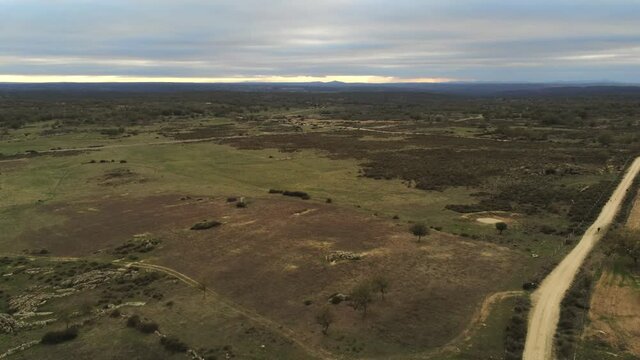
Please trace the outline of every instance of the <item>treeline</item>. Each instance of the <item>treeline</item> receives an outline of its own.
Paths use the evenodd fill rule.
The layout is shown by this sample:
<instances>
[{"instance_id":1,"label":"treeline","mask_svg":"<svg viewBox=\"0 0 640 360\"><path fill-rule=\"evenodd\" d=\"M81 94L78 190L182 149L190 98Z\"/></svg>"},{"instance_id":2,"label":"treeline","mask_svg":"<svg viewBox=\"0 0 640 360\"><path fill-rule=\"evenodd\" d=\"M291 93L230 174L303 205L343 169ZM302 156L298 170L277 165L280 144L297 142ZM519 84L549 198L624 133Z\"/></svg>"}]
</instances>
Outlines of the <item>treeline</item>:
<instances>
[{"instance_id":1,"label":"treeline","mask_svg":"<svg viewBox=\"0 0 640 360\"><path fill-rule=\"evenodd\" d=\"M640 101L633 97L594 95L590 96L536 97L512 98L484 97L478 98L422 92L284 92L215 91L172 93L131 93L100 91L81 92L53 90L48 91L16 92L6 91L0 94L0 127L17 128L32 122L55 120L72 124L97 123L123 126L160 120L164 117L192 117L205 116L254 118L259 114L287 113L291 109L304 109L313 116L326 119L363 120L411 120L429 123L438 123L453 119L482 116L470 123L510 125L517 121L553 127L624 129L637 126L637 116L640 112Z\"/></svg>"}]
</instances>

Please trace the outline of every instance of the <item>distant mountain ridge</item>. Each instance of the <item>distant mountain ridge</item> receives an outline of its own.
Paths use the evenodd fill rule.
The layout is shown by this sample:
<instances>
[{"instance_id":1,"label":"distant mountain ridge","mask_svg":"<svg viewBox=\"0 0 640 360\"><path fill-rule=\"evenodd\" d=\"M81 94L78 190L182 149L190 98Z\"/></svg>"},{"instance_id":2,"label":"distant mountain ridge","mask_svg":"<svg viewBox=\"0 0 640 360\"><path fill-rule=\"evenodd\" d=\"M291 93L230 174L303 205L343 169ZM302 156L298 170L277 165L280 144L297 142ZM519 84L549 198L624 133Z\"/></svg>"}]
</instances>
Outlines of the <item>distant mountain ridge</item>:
<instances>
[{"instance_id":1,"label":"distant mountain ridge","mask_svg":"<svg viewBox=\"0 0 640 360\"><path fill-rule=\"evenodd\" d=\"M390 83L386 84L346 83L334 81L330 82L286 83L136 83L0 83L0 92L58 91L81 92L122 92L145 93L195 92L208 91L232 91L255 92L275 91L290 92L426 92L437 94L472 96L503 96L507 97L534 96L576 96L599 95L640 95L640 84L594 83L465 83L461 82L443 83Z\"/></svg>"}]
</instances>

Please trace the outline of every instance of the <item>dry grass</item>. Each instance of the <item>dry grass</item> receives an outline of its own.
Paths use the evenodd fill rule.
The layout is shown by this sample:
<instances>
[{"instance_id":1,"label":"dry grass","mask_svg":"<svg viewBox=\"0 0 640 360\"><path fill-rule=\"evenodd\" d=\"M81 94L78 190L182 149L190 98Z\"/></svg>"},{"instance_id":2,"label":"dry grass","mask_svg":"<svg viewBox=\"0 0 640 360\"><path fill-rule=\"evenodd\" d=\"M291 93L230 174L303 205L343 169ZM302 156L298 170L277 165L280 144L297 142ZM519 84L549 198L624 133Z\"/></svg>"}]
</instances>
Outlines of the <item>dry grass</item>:
<instances>
[{"instance_id":1,"label":"dry grass","mask_svg":"<svg viewBox=\"0 0 640 360\"><path fill-rule=\"evenodd\" d=\"M36 247L45 247L57 255L85 255L116 245L136 234L148 232L163 239L161 245L151 253L154 262L170 267L202 281L229 299L309 336L316 345L352 356L380 356L433 348L444 345L464 330L482 300L493 292L509 287L510 274L520 272L517 253L492 244L470 241L435 231L419 245L407 230L407 224L390 221L328 204L313 203L314 212L307 212L309 204L301 200L277 197L252 199L246 209L238 209L222 197L182 200L175 194L132 200L111 197L95 201L64 205L47 205L42 211L63 212L70 219L62 224L24 235L22 240ZM377 297L365 319L345 303L332 307L337 319L328 338L323 337L314 320L315 314L335 291L347 293L359 283L370 279L376 274L385 274L391 281L391 290L384 300ZM324 256L338 250L365 254L360 261L344 261L331 266ZM190 232L188 227L205 218L221 219L223 225L206 232ZM358 343L357 351L345 349L345 340Z\"/></svg>"}]
</instances>

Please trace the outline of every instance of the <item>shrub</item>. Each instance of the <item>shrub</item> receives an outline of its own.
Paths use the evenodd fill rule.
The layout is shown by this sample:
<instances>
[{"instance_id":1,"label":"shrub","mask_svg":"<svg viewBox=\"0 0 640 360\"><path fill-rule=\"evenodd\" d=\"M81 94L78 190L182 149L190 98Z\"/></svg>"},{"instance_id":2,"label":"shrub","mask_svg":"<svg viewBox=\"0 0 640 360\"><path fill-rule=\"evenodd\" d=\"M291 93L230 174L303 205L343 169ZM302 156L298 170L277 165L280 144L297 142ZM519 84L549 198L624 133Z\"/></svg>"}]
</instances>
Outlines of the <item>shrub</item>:
<instances>
[{"instance_id":1,"label":"shrub","mask_svg":"<svg viewBox=\"0 0 640 360\"><path fill-rule=\"evenodd\" d=\"M138 330L143 333L150 334L148 333L153 333L159 329L159 327L157 323L149 321L150 322L140 322L137 327Z\"/></svg>"},{"instance_id":2,"label":"shrub","mask_svg":"<svg viewBox=\"0 0 640 360\"><path fill-rule=\"evenodd\" d=\"M131 315L127 320L127 324L126 322L127 327L136 328L137 328L141 321L139 315Z\"/></svg>"},{"instance_id":3,"label":"shrub","mask_svg":"<svg viewBox=\"0 0 640 360\"><path fill-rule=\"evenodd\" d=\"M529 299L525 298L518 299L514 308L514 314L510 319L505 331L504 345L505 347L505 359L512 360L521 359L527 330L527 314L530 308L530 304Z\"/></svg>"},{"instance_id":4,"label":"shrub","mask_svg":"<svg viewBox=\"0 0 640 360\"><path fill-rule=\"evenodd\" d=\"M219 226L223 223L213 220L210 221L203 221L199 223L194 224L190 229L193 230L204 230Z\"/></svg>"},{"instance_id":5,"label":"shrub","mask_svg":"<svg viewBox=\"0 0 640 360\"><path fill-rule=\"evenodd\" d=\"M544 234L552 234L556 233L556 229L550 226L545 224L540 227L540 232Z\"/></svg>"},{"instance_id":6,"label":"shrub","mask_svg":"<svg viewBox=\"0 0 640 360\"><path fill-rule=\"evenodd\" d=\"M281 193L285 196L296 197L298 197L302 199L306 200L310 199L310 197L306 192L298 191L288 191L288 190Z\"/></svg>"},{"instance_id":7,"label":"shrub","mask_svg":"<svg viewBox=\"0 0 640 360\"><path fill-rule=\"evenodd\" d=\"M147 334L152 333L158 330L159 328L158 324L152 321L142 321L138 315L133 315L128 318L126 323L127 327L134 328L139 331Z\"/></svg>"},{"instance_id":8,"label":"shrub","mask_svg":"<svg viewBox=\"0 0 640 360\"><path fill-rule=\"evenodd\" d=\"M119 128L111 128L103 129L99 132L103 135L111 136L115 136L123 134L125 131L125 129L121 127Z\"/></svg>"},{"instance_id":9,"label":"shrub","mask_svg":"<svg viewBox=\"0 0 640 360\"><path fill-rule=\"evenodd\" d=\"M162 337L160 340L161 345L167 350L171 352L178 353L183 353L187 351L188 350L188 346L178 338L171 336L165 336L167 337Z\"/></svg>"},{"instance_id":10,"label":"shrub","mask_svg":"<svg viewBox=\"0 0 640 360\"><path fill-rule=\"evenodd\" d=\"M77 327L73 326L68 328L64 330L56 331L52 331L45 333L41 340L41 344L49 344L47 345L57 344L75 339L77 337L78 331Z\"/></svg>"}]
</instances>

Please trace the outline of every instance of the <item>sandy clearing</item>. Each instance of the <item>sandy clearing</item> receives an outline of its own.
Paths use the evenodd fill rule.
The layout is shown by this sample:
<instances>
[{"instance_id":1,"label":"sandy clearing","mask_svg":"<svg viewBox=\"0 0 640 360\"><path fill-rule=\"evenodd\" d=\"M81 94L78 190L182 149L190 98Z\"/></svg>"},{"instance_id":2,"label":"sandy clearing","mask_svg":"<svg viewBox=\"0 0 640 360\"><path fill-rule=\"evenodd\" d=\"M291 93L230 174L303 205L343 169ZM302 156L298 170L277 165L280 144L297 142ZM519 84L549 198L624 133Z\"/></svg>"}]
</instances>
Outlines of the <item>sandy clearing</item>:
<instances>
[{"instance_id":1,"label":"sandy clearing","mask_svg":"<svg viewBox=\"0 0 640 360\"><path fill-rule=\"evenodd\" d=\"M640 193L639 193L635 200L634 206L633 207L629 215L626 225L629 229L638 230L640 230Z\"/></svg>"},{"instance_id":2,"label":"sandy clearing","mask_svg":"<svg viewBox=\"0 0 640 360\"><path fill-rule=\"evenodd\" d=\"M488 224L490 225L495 224L501 222L503 222L503 220L495 218L485 217L481 218L477 218L476 221L481 223L484 224Z\"/></svg>"},{"instance_id":3,"label":"sandy clearing","mask_svg":"<svg viewBox=\"0 0 640 360\"><path fill-rule=\"evenodd\" d=\"M542 283L538 290L533 293L532 298L533 306L530 314L527 334L523 356L523 360L549 360L553 358L553 341L559 319L560 305L565 293L570 286L576 274L593 247L602 237L612 222L626 194L634 179L640 170L640 156L633 161L627 172L593 224L587 230L578 244L561 262Z\"/></svg>"},{"instance_id":4,"label":"sandy clearing","mask_svg":"<svg viewBox=\"0 0 640 360\"><path fill-rule=\"evenodd\" d=\"M590 305L589 315L590 323L586 336L604 341L620 349L625 349L636 356L640 356L640 314L638 310L640 306L640 298L637 290L629 286L625 286L624 281L621 276L606 272L601 277L596 285Z\"/></svg>"}]
</instances>

